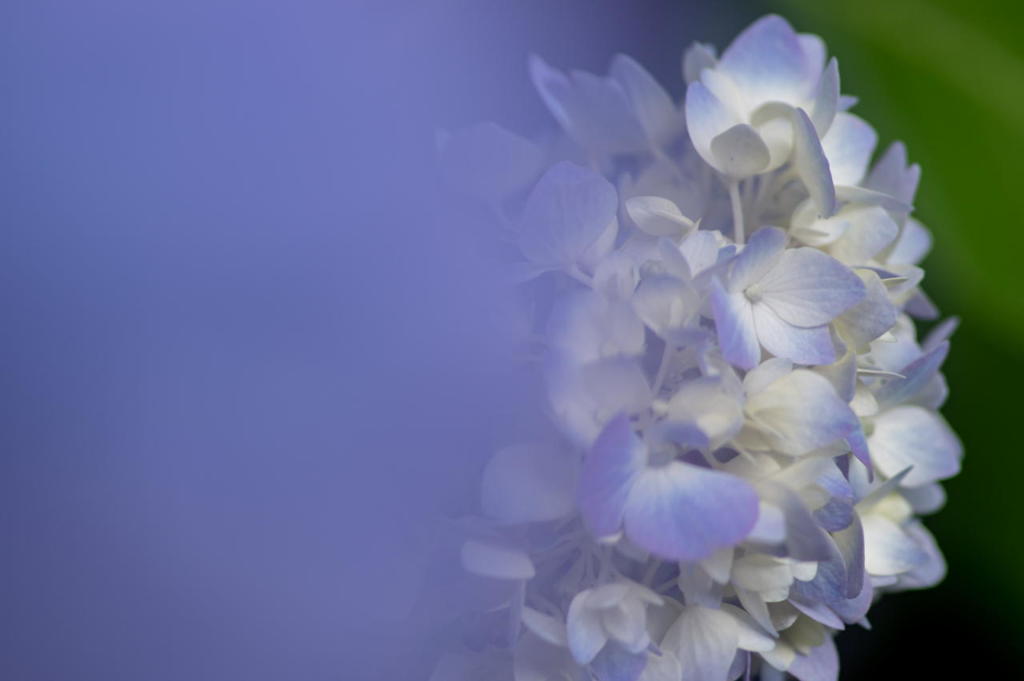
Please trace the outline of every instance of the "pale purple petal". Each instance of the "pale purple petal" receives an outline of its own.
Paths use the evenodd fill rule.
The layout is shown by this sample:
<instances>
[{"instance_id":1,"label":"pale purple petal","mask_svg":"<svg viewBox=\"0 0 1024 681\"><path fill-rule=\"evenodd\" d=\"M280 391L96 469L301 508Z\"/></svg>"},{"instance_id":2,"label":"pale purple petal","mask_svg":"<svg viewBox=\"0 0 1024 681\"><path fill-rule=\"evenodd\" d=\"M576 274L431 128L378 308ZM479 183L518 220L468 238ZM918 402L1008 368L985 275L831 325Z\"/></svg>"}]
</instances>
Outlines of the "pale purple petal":
<instances>
[{"instance_id":1,"label":"pale purple petal","mask_svg":"<svg viewBox=\"0 0 1024 681\"><path fill-rule=\"evenodd\" d=\"M866 294L863 300L846 312L836 320L836 328L843 340L856 351L867 351L870 343L878 338L893 327L899 315L899 311L891 301L888 290L876 273L869 270L859 270L855 273L864 283Z\"/></svg>"},{"instance_id":2,"label":"pale purple petal","mask_svg":"<svg viewBox=\"0 0 1024 681\"><path fill-rule=\"evenodd\" d=\"M813 57L809 59L795 31L785 20L776 15L770 15L758 20L739 35L723 53L717 69L729 76L751 100L760 102L773 101L793 102L805 96L813 86L817 77Z\"/></svg>"},{"instance_id":3,"label":"pale purple petal","mask_svg":"<svg viewBox=\"0 0 1024 681\"><path fill-rule=\"evenodd\" d=\"M866 294L864 283L845 265L816 249L805 247L787 250L772 269L757 283L758 291L764 303L771 307L783 320L795 326L812 327L826 324L862 300Z\"/></svg>"},{"instance_id":4,"label":"pale purple petal","mask_svg":"<svg viewBox=\"0 0 1024 681\"><path fill-rule=\"evenodd\" d=\"M594 674L596 681L636 681L642 676L647 663L647 656L646 652L637 653L631 652L615 644L605 646L590 664L590 669Z\"/></svg>"},{"instance_id":5,"label":"pale purple petal","mask_svg":"<svg viewBox=\"0 0 1024 681\"><path fill-rule=\"evenodd\" d=\"M929 351L899 371L903 378L892 378L876 391L876 397L880 406L885 407L903 403L912 399L931 382L944 362L949 350L949 342L945 341L937 345Z\"/></svg>"},{"instance_id":6,"label":"pale purple petal","mask_svg":"<svg viewBox=\"0 0 1024 681\"><path fill-rule=\"evenodd\" d=\"M938 584L945 576L947 569L945 560L932 535L924 525L918 522L913 522L904 529L918 544L929 558L921 565L900 577L900 588L930 588Z\"/></svg>"},{"instance_id":7,"label":"pale purple petal","mask_svg":"<svg viewBox=\"0 0 1024 681\"><path fill-rule=\"evenodd\" d=\"M779 261L783 254L787 240L786 233L775 227L766 227L758 230L751 235L747 243L740 252L729 265L728 291L733 293L741 291L761 280Z\"/></svg>"},{"instance_id":8,"label":"pale purple petal","mask_svg":"<svg viewBox=\"0 0 1024 681\"><path fill-rule=\"evenodd\" d=\"M757 365L761 355L753 313L753 307L743 293L727 293L715 279L712 283L711 300L715 318L717 334L723 357L732 364L745 369L751 369Z\"/></svg>"},{"instance_id":9,"label":"pale purple petal","mask_svg":"<svg viewBox=\"0 0 1024 681\"><path fill-rule=\"evenodd\" d=\"M951 477L959 472L962 446L956 435L941 416L924 408L913 405L894 407L874 419L874 430L868 440L873 462L880 471L890 477L907 468L912 467L901 482L908 487L915 487Z\"/></svg>"},{"instance_id":10,"label":"pale purple petal","mask_svg":"<svg viewBox=\"0 0 1024 681\"><path fill-rule=\"evenodd\" d=\"M766 304L760 303L753 306L754 324L758 341L774 356L784 358L798 364L811 365L831 364L836 361L836 353L828 326L805 328L793 326L784 321Z\"/></svg>"},{"instance_id":11,"label":"pale purple petal","mask_svg":"<svg viewBox=\"0 0 1024 681\"><path fill-rule=\"evenodd\" d=\"M811 513L798 495L783 485L766 481L757 485L761 498L764 502L772 505L781 510L785 521L786 547L789 556L795 559L805 561L815 561L824 560L832 555L838 556L838 552L828 536L815 521ZM793 582L795 586L803 582Z\"/></svg>"},{"instance_id":12,"label":"pale purple petal","mask_svg":"<svg viewBox=\"0 0 1024 681\"><path fill-rule=\"evenodd\" d=\"M665 559L691 561L707 558L719 549L734 545L747 536L756 522L758 511L758 497L753 488L742 479L728 474L674 461L664 466L648 468L635 481L625 509L626 535L639 546Z\"/></svg>"},{"instance_id":13,"label":"pale purple petal","mask_svg":"<svg viewBox=\"0 0 1024 681\"><path fill-rule=\"evenodd\" d=\"M874 166L863 184L865 188L893 196L900 201L906 204L912 204L920 176L920 167L915 164L908 167L906 149L902 142L894 142L886 151L883 156Z\"/></svg>"},{"instance_id":14,"label":"pale purple petal","mask_svg":"<svg viewBox=\"0 0 1024 681\"><path fill-rule=\"evenodd\" d=\"M849 227L831 248L832 255L842 262L852 266L865 264L893 242L899 233L899 227L884 208L877 206L869 206L864 208L845 212L849 219Z\"/></svg>"},{"instance_id":15,"label":"pale purple petal","mask_svg":"<svg viewBox=\"0 0 1024 681\"><path fill-rule=\"evenodd\" d=\"M461 561L464 568L472 573L497 579L524 580L532 578L535 574L534 566L528 554L521 549L489 541L471 539L464 543L461 550Z\"/></svg>"},{"instance_id":16,"label":"pale purple petal","mask_svg":"<svg viewBox=\"0 0 1024 681\"><path fill-rule=\"evenodd\" d=\"M579 504L583 518L590 531L599 536L610 536L620 531L630 491L646 464L647 456L646 445L634 433L628 417L622 413L611 420L598 437L584 461L579 484Z\"/></svg>"}]
</instances>

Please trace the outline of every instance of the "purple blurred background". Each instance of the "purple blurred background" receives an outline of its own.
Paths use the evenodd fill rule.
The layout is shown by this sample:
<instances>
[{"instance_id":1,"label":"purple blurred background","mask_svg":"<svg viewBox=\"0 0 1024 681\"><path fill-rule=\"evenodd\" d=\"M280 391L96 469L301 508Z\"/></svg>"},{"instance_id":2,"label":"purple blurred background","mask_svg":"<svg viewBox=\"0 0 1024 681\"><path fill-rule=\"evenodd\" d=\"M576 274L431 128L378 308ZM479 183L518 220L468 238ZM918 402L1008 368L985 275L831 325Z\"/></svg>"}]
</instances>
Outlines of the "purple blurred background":
<instances>
[{"instance_id":1,"label":"purple blurred background","mask_svg":"<svg viewBox=\"0 0 1024 681\"><path fill-rule=\"evenodd\" d=\"M482 461L512 428L508 416L525 393L508 366L501 289L474 255L473 227L440 220L434 170L434 131L489 119L530 134L550 124L526 77L526 56L535 51L557 66L603 70L612 52L626 50L662 77L676 74L681 49L696 37L721 43L759 12L743 3L503 2L465 0L398 2L223 0L8 0L0 6L0 276L2 393L0 475L0 678L22 680L425 679L423 633L403 617L422 519L470 505Z\"/></svg>"}]
</instances>

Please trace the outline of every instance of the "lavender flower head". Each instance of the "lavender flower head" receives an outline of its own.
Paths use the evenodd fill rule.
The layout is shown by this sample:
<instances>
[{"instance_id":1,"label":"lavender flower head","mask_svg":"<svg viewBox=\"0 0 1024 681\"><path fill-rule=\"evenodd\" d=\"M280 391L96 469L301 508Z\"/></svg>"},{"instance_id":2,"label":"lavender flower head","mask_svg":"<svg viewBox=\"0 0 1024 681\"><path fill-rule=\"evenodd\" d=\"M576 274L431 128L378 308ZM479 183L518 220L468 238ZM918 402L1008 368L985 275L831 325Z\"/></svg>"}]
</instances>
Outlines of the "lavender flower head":
<instances>
[{"instance_id":1,"label":"lavender flower head","mask_svg":"<svg viewBox=\"0 0 1024 681\"><path fill-rule=\"evenodd\" d=\"M685 101L678 106L640 65L617 55L607 76L559 71L535 57L529 69L540 95L564 134L540 145L488 124L445 136L440 145L444 167L478 198L516 247L508 267L524 301L523 343L536 351L528 369L537 372L537 401L552 426L546 434L501 448L483 471L480 516L465 522L460 563L479 588L474 630L438 663L432 681L584 681L723 681L746 678L834 681L839 673L833 634L851 625L866 625L869 605L884 592L927 587L942 579L946 566L934 540L919 518L944 504L941 481L959 472L962 445L938 412L948 392L940 371L955 323L947 320L919 341L912 318L934 319L938 312L919 287L930 233L909 214L920 172L896 142L871 165L878 135L851 110L856 100L841 94L837 63L817 36L796 33L780 16L765 16L746 29L721 53L697 43L684 52Z\"/></svg>"}]
</instances>

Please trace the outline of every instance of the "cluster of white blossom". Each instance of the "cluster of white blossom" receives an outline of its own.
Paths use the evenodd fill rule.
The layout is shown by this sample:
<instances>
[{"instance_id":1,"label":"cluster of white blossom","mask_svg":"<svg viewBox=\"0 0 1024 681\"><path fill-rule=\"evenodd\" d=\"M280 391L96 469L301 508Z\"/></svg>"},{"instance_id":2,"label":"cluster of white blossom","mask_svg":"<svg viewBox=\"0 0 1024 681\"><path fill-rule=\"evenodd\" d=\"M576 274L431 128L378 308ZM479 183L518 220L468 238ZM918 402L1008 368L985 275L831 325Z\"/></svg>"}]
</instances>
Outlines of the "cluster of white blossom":
<instances>
[{"instance_id":1,"label":"cluster of white blossom","mask_svg":"<svg viewBox=\"0 0 1024 681\"><path fill-rule=\"evenodd\" d=\"M883 592L934 585L945 574L944 560L919 518L945 502L940 481L959 472L961 443L937 411L948 393L940 371L954 324L949 320L918 342L911 317L934 318L938 314L919 286L930 235L909 213L920 172L897 142L871 167L877 133L849 110L856 100L841 94L837 64L817 36L796 33L784 19L768 15L747 28L719 57L711 46L695 44L684 53L685 100L680 106L634 60L618 55L607 76L558 71L536 58L530 65L535 86L565 134L543 146L486 124L441 139L444 168L495 212L522 259L513 268L524 296L532 297L530 332L538 338L543 405L559 433L548 441L514 443L495 454L482 474L482 516L469 524L460 559L464 569L494 589L470 642L440 660L433 681L721 681L746 678L834 681L839 671L833 633L865 620L869 605Z\"/></svg>"}]
</instances>

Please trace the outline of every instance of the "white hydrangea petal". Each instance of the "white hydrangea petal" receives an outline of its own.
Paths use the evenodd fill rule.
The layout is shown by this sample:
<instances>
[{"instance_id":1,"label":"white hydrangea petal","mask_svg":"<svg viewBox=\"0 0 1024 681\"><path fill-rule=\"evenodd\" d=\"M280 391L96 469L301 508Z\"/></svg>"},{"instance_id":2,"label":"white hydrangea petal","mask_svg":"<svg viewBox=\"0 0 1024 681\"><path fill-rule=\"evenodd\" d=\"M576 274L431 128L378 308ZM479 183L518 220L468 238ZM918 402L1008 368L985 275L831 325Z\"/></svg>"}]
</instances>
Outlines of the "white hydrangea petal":
<instances>
[{"instance_id":1,"label":"white hydrangea petal","mask_svg":"<svg viewBox=\"0 0 1024 681\"><path fill-rule=\"evenodd\" d=\"M870 206L850 212L848 228L830 249L832 256L841 262L851 266L865 264L881 252L898 237L899 227L886 210L877 206Z\"/></svg>"},{"instance_id":2,"label":"white hydrangea petal","mask_svg":"<svg viewBox=\"0 0 1024 681\"><path fill-rule=\"evenodd\" d=\"M531 192L524 209L520 227L519 244L524 255L530 260L541 265L571 266L602 236L616 219L618 200L615 187L597 172L568 162L560 162L546 172Z\"/></svg>"},{"instance_id":3,"label":"white hydrangea petal","mask_svg":"<svg viewBox=\"0 0 1024 681\"><path fill-rule=\"evenodd\" d=\"M864 179L870 159L878 140L877 134L869 124L858 116L844 112L839 112L821 142L825 155L828 160L833 182L838 185L858 185Z\"/></svg>"},{"instance_id":4,"label":"white hydrangea petal","mask_svg":"<svg viewBox=\"0 0 1024 681\"><path fill-rule=\"evenodd\" d=\"M795 169L818 210L819 216L826 217L831 216L837 208L836 191L828 160L821 146L821 142L807 113L801 109L795 109L792 115L793 133L793 160Z\"/></svg>"},{"instance_id":5,"label":"white hydrangea petal","mask_svg":"<svg viewBox=\"0 0 1024 681\"><path fill-rule=\"evenodd\" d=\"M929 588L938 584L945 577L947 566L944 558L931 532L921 522L914 522L903 528L906 533L914 539L927 556L927 560L922 564L900 576L900 587L905 588Z\"/></svg>"},{"instance_id":6,"label":"white hydrangea petal","mask_svg":"<svg viewBox=\"0 0 1024 681\"><path fill-rule=\"evenodd\" d=\"M865 298L865 285L850 269L835 259L813 248L803 247L787 250L772 269L757 283L757 291L764 303L769 306L785 321L796 326L811 327L826 324Z\"/></svg>"},{"instance_id":7,"label":"white hydrangea petal","mask_svg":"<svg viewBox=\"0 0 1024 681\"><path fill-rule=\"evenodd\" d=\"M805 328L794 326L782 320L768 305L762 303L753 306L754 322L757 337L766 350L777 357L784 358L799 364L811 365L832 364L836 359L836 352L827 326ZM740 363L733 362L737 366L744 367Z\"/></svg>"},{"instance_id":8,"label":"white hydrangea petal","mask_svg":"<svg viewBox=\"0 0 1024 681\"><path fill-rule=\"evenodd\" d=\"M524 607L521 615L524 626L532 633L553 646L566 646L568 641L566 624L560 620L529 607Z\"/></svg>"},{"instance_id":9,"label":"white hydrangea petal","mask_svg":"<svg viewBox=\"0 0 1024 681\"><path fill-rule=\"evenodd\" d=\"M589 607L588 602L590 591L582 591L575 596L570 605L567 616L567 634L569 649L577 663L584 665L592 661L608 642L608 637L601 622L599 610Z\"/></svg>"},{"instance_id":10,"label":"white hydrangea petal","mask_svg":"<svg viewBox=\"0 0 1024 681\"><path fill-rule=\"evenodd\" d=\"M874 418L874 429L868 440L872 458L877 468L887 476L892 476L908 467L912 467L903 480L904 486L915 487L951 477L959 472L962 446L958 438L942 417L919 406L908 405L895 407Z\"/></svg>"},{"instance_id":11,"label":"white hydrangea petal","mask_svg":"<svg viewBox=\"0 0 1024 681\"><path fill-rule=\"evenodd\" d=\"M776 446L786 453L798 455L817 449L842 438L859 426L859 421L846 402L841 399L829 381L817 373L804 369L799 369L780 379L748 398L747 411L756 421L767 425L773 434Z\"/></svg>"},{"instance_id":12,"label":"white hydrangea petal","mask_svg":"<svg viewBox=\"0 0 1024 681\"><path fill-rule=\"evenodd\" d=\"M691 324L699 309L699 298L696 290L685 282L674 277L658 276L644 279L633 295L632 303L637 313L647 326L661 337L667 339L674 339Z\"/></svg>"},{"instance_id":13,"label":"white hydrangea petal","mask_svg":"<svg viewBox=\"0 0 1024 681\"><path fill-rule=\"evenodd\" d=\"M862 185L867 189L890 195L905 204L912 204L920 177L920 167L916 164L908 166L906 148L902 142L893 142L871 170Z\"/></svg>"},{"instance_id":14,"label":"white hydrangea petal","mask_svg":"<svg viewBox=\"0 0 1024 681\"><path fill-rule=\"evenodd\" d=\"M799 100L806 96L818 77L815 68L814 57L809 59L799 38L788 22L776 15L769 15L758 20L740 34L723 53L717 69L732 79L751 100L759 102L776 101L791 102Z\"/></svg>"},{"instance_id":15,"label":"white hydrangea petal","mask_svg":"<svg viewBox=\"0 0 1024 681\"><path fill-rule=\"evenodd\" d=\"M666 634L661 646L673 653L680 663L683 678L692 681L722 681L726 677L738 647L739 639L737 620L722 611L696 606L685 607L680 616Z\"/></svg>"},{"instance_id":16,"label":"white hydrangea petal","mask_svg":"<svg viewBox=\"0 0 1024 681\"><path fill-rule=\"evenodd\" d=\"M839 108L840 83L837 60L832 58L822 72L816 87L810 112L810 117L819 136L823 136L831 129ZM826 156L831 160L826 147ZM837 178L835 183L841 183Z\"/></svg>"},{"instance_id":17,"label":"white hydrangea petal","mask_svg":"<svg viewBox=\"0 0 1024 681\"><path fill-rule=\"evenodd\" d=\"M758 512L758 496L748 482L730 474L706 469L674 460L667 465L647 468L637 477L629 495L625 510L625 534L639 546L664 559L686 561L694 561L706 558L722 548L734 545L747 536L755 524Z\"/></svg>"},{"instance_id":18,"label":"white hydrangea petal","mask_svg":"<svg viewBox=\"0 0 1024 681\"><path fill-rule=\"evenodd\" d=\"M928 229L914 218L908 218L904 224L897 240L886 258L886 262L890 264L907 264L916 265L925 257L932 247L932 238Z\"/></svg>"},{"instance_id":19,"label":"white hydrangea petal","mask_svg":"<svg viewBox=\"0 0 1024 681\"><path fill-rule=\"evenodd\" d=\"M681 238L695 229L695 223L681 212L676 204L670 200L656 196L636 196L626 200L625 204L626 212L639 229L654 236L663 236Z\"/></svg>"},{"instance_id":20,"label":"white hydrangea petal","mask_svg":"<svg viewBox=\"0 0 1024 681\"><path fill-rule=\"evenodd\" d=\"M865 567L870 575L886 576L902 574L926 563L928 559L928 555L913 538L891 520L879 514L870 514L862 519L865 539Z\"/></svg>"},{"instance_id":21,"label":"white hydrangea petal","mask_svg":"<svg viewBox=\"0 0 1024 681\"><path fill-rule=\"evenodd\" d=\"M485 514L503 523L513 524L539 522L560 518L569 514L574 509L575 495L576 464L568 454L557 447L546 444L533 443L509 446L498 451L484 469L481 486L481 505Z\"/></svg>"},{"instance_id":22,"label":"white hydrangea petal","mask_svg":"<svg viewBox=\"0 0 1024 681\"><path fill-rule=\"evenodd\" d=\"M699 80L688 85L685 101L685 115L687 131L695 148L708 164L715 166L715 158L711 150L711 141L728 129L742 122L736 114L730 109Z\"/></svg>"},{"instance_id":23,"label":"white hydrangea petal","mask_svg":"<svg viewBox=\"0 0 1024 681\"><path fill-rule=\"evenodd\" d=\"M739 179L750 177L766 170L771 160L772 156L766 143L754 128L746 124L737 124L717 135L711 140L710 149L714 167L728 176Z\"/></svg>"}]
</instances>

